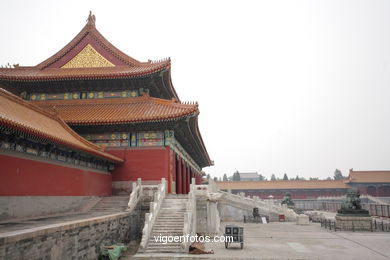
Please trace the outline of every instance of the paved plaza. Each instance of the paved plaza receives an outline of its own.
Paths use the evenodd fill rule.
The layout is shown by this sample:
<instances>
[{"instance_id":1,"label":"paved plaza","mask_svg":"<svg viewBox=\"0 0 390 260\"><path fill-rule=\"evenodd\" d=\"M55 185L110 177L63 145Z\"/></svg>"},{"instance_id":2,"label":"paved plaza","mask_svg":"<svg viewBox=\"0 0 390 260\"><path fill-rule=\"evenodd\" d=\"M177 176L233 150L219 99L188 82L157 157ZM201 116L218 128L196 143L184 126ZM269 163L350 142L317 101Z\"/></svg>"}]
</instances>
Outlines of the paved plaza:
<instances>
[{"instance_id":1,"label":"paved plaza","mask_svg":"<svg viewBox=\"0 0 390 260\"><path fill-rule=\"evenodd\" d=\"M239 244L232 244L226 250L223 243L208 243L205 249L214 251L214 255L162 254L137 254L131 257L142 259L149 258L172 259L191 258L244 259L390 259L390 232L349 232L339 231L335 232L321 228L319 223L311 223L305 226L299 226L294 223L280 223L259 224L251 223L233 223L244 226L244 249L241 250ZM130 259L128 255L125 259Z\"/></svg>"}]
</instances>

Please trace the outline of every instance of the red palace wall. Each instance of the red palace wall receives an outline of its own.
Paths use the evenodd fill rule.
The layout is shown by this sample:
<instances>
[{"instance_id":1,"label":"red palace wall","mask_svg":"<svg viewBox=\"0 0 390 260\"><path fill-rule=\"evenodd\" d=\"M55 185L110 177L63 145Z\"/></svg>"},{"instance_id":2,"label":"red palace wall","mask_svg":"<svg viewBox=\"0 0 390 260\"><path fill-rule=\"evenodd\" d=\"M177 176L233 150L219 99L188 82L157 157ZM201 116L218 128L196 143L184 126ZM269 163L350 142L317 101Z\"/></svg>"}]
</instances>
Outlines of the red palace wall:
<instances>
[{"instance_id":1,"label":"red palace wall","mask_svg":"<svg viewBox=\"0 0 390 260\"><path fill-rule=\"evenodd\" d=\"M0 196L107 196L111 195L111 174L100 173L89 170L77 168L73 168L54 164L47 162L37 161L5 155L0 155Z\"/></svg>"},{"instance_id":2,"label":"red palace wall","mask_svg":"<svg viewBox=\"0 0 390 260\"><path fill-rule=\"evenodd\" d=\"M135 181L140 177L144 181L160 181L163 177L169 182L168 188L170 193L171 188L170 181L170 147L143 147L141 148L108 149L106 151L116 156L125 160L125 162L117 166L112 173L113 181Z\"/></svg>"}]
</instances>

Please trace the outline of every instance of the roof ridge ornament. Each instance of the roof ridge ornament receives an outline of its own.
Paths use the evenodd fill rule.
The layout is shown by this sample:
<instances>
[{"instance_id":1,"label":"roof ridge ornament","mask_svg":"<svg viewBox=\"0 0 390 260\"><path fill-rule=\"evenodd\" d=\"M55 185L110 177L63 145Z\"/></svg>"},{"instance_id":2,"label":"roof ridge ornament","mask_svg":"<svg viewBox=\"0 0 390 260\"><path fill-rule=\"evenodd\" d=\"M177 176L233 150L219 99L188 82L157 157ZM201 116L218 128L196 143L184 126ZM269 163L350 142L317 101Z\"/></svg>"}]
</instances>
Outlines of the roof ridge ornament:
<instances>
[{"instance_id":1,"label":"roof ridge ornament","mask_svg":"<svg viewBox=\"0 0 390 260\"><path fill-rule=\"evenodd\" d=\"M91 10L90 12L87 20L87 24L93 26L95 26L96 18L94 14L93 15Z\"/></svg>"}]
</instances>

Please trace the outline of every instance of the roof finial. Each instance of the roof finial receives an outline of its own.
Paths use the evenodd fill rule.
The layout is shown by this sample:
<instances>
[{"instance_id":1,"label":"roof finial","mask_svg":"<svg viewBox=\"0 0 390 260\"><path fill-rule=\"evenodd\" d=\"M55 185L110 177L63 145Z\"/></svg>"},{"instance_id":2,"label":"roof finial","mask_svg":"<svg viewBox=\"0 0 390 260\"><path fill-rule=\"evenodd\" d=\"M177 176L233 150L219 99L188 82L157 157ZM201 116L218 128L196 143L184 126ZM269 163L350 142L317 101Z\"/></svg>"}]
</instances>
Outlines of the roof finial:
<instances>
[{"instance_id":1,"label":"roof finial","mask_svg":"<svg viewBox=\"0 0 390 260\"><path fill-rule=\"evenodd\" d=\"M52 108L53 112L53 115L58 117L59 113L56 107L57 106L53 106Z\"/></svg>"},{"instance_id":2,"label":"roof finial","mask_svg":"<svg viewBox=\"0 0 390 260\"><path fill-rule=\"evenodd\" d=\"M93 25L94 27L96 19L95 15L92 14L92 11L90 11L87 21L87 22L89 25Z\"/></svg>"}]
</instances>

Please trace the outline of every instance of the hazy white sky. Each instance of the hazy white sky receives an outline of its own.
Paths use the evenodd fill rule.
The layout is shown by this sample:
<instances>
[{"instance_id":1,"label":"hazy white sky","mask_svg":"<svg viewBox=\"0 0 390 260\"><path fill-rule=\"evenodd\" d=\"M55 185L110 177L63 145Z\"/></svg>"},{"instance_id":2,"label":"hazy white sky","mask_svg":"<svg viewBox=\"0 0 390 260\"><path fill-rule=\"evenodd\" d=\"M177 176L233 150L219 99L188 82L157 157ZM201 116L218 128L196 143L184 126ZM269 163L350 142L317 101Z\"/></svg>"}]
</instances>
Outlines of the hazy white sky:
<instances>
[{"instance_id":1,"label":"hazy white sky","mask_svg":"<svg viewBox=\"0 0 390 260\"><path fill-rule=\"evenodd\" d=\"M199 101L200 108L199 124L206 146L216 166L204 169L213 176L231 175L235 171L256 171L269 178L273 172L280 178L285 172L290 177L296 176L325 178L332 175L336 167L346 175L350 167L359 170L390 170L390 1L210 1L26 1L13 0L0 2L0 65L19 63L23 65L36 65L56 52L71 40L83 27L90 9L96 16L96 27L108 40L124 52L140 61L172 57L172 81L182 101Z\"/></svg>"}]
</instances>

